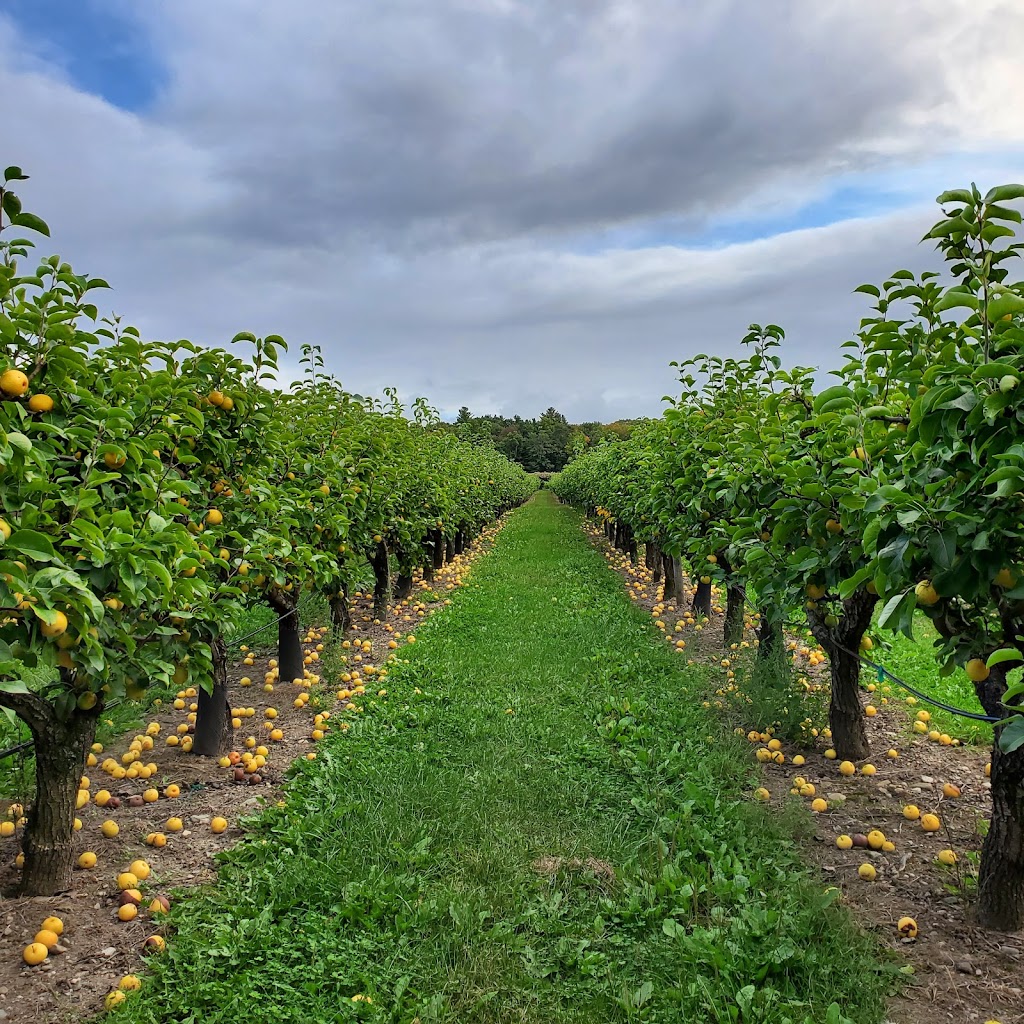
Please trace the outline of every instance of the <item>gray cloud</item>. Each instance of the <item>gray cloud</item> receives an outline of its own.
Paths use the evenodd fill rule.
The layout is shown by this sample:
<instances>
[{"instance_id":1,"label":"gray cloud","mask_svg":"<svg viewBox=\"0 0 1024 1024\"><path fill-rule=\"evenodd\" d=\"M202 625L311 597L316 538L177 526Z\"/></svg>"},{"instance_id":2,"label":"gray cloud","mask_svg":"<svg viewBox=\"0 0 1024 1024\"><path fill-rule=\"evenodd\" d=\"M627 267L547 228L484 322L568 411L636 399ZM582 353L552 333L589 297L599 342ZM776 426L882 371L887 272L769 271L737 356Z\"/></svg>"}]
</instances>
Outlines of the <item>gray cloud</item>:
<instances>
[{"instance_id":1,"label":"gray cloud","mask_svg":"<svg viewBox=\"0 0 1024 1024\"><path fill-rule=\"evenodd\" d=\"M904 150L924 143L920 132L907 133L908 113L927 119L949 92L940 63L925 51L893 43L910 25L888 6L874 1L847 8L793 0L782 8L725 0L507 4L385 3L368 10L365 4L206 2L186 0L169 9L157 4L153 30L168 33L181 66L155 115L217 159L219 174L234 186L234 198L219 211L218 228L246 238L334 243L339 229L381 241L472 240L563 230L665 214L704 215L781 176L874 164L881 139L903 137ZM890 29L881 33L872 14L884 12Z\"/></svg>"},{"instance_id":2,"label":"gray cloud","mask_svg":"<svg viewBox=\"0 0 1024 1024\"><path fill-rule=\"evenodd\" d=\"M121 7L143 23L165 61L167 88L154 108L140 117L83 94L9 29L0 32L0 94L19 99L5 114L5 162L20 162L33 177L24 191L27 206L52 221L58 251L117 286L107 300L148 335L221 343L242 328L323 345L329 367L353 390L368 394L394 384L407 396L423 393L441 409L536 413L553 404L575 420L657 413L662 395L676 388L669 362L704 350L733 351L750 321L777 321L789 330L789 361L829 367L866 308L854 285L933 258L916 242L932 216L928 200L942 186L1020 178L1012 160L983 152L1024 141L1021 112L997 101L1023 75L1011 60L963 70L937 55L997 34L1012 52L1024 44L1024 11L997 0L943 0L929 17L874 0L848 5L610 0L440 0L430 5L398 0L376 4L181 0ZM601 238L673 239L709 220L790 210L867 170L912 200L887 214L715 249L646 242L619 249ZM294 352L283 376L297 373Z\"/></svg>"}]
</instances>

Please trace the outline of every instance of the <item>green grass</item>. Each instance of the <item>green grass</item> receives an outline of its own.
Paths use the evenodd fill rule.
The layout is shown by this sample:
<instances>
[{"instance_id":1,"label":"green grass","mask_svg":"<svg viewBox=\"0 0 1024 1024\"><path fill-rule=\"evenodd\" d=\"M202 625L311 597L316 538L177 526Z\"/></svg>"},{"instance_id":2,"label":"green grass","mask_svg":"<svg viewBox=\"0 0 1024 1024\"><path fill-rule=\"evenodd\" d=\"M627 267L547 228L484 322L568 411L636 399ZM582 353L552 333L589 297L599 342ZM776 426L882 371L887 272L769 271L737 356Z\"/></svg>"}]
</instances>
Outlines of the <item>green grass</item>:
<instances>
[{"instance_id":1,"label":"green grass","mask_svg":"<svg viewBox=\"0 0 1024 1024\"><path fill-rule=\"evenodd\" d=\"M932 646L937 634L929 619L923 613L916 616L914 624L915 639L911 640L902 634L887 635L885 646L870 653L871 659L897 677L932 697L951 706L977 713L984 713L972 685L962 670L947 677L939 676L939 666ZM954 715L919 700L911 712L924 708L929 711L935 728L965 742L989 745L992 741L992 729L989 724ZM890 700L903 701L909 694L898 685L887 683L891 687ZM865 669L864 676L865 681L876 681L870 670Z\"/></svg>"},{"instance_id":2,"label":"green grass","mask_svg":"<svg viewBox=\"0 0 1024 1024\"><path fill-rule=\"evenodd\" d=\"M223 856L218 886L182 895L172 913L174 932L167 953L156 958L144 988L112 1016L119 1022L229 1022L256 1017L280 1024L348 1021L585 1024L619 1021L870 1024L882 1019L884 993L896 970L878 961L876 948L801 866L792 829L807 817L781 822L745 798L755 776L747 752L701 706L706 681L681 666L580 531L578 517L543 492L514 516L451 605L417 630L418 641L388 680L388 697L368 702L348 733L328 736L316 762L295 765L285 806L264 809L244 841ZM614 872L568 866L547 875L534 870L539 858L595 858Z\"/></svg>"}]
</instances>

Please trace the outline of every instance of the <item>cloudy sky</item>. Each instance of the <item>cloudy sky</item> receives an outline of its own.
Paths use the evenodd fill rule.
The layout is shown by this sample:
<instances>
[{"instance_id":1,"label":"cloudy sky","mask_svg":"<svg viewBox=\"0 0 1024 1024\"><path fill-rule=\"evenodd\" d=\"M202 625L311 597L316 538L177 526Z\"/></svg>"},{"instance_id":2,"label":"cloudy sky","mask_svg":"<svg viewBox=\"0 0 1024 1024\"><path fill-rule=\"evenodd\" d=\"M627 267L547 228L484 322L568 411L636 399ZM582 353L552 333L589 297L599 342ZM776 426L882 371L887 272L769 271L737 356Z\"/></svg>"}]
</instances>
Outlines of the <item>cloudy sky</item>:
<instances>
[{"instance_id":1,"label":"cloudy sky","mask_svg":"<svg viewBox=\"0 0 1024 1024\"><path fill-rule=\"evenodd\" d=\"M676 390L671 362L704 350L731 354L750 322L776 322L787 328L790 361L829 369L866 308L851 289L902 267L925 268L934 257L917 239L937 216L937 192L976 180L982 188L1024 177L1024 5L1018 0L783 0L104 0L0 0L0 160L32 175L21 191L26 207L51 223L51 249L114 286L106 302L149 336L223 343L240 328L322 346L329 367L353 391L424 394L448 416L458 408L534 415L553 404L575 421L657 413L663 395Z\"/></svg>"}]
</instances>

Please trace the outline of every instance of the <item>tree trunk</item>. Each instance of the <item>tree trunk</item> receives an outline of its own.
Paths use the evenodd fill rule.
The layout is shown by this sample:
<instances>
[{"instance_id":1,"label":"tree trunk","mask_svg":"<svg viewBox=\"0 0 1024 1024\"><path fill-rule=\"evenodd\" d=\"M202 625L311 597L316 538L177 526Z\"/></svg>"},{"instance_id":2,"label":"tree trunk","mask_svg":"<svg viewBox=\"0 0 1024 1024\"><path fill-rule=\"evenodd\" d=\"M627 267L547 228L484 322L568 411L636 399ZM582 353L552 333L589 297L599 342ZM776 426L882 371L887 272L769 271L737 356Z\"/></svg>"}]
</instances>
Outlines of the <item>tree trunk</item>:
<instances>
[{"instance_id":1,"label":"tree trunk","mask_svg":"<svg viewBox=\"0 0 1024 1024\"><path fill-rule=\"evenodd\" d=\"M746 588L738 584L733 584L727 588L727 601L724 626L724 640L727 646L742 641L743 634Z\"/></svg>"},{"instance_id":2,"label":"tree trunk","mask_svg":"<svg viewBox=\"0 0 1024 1024\"><path fill-rule=\"evenodd\" d=\"M638 565L638 544L632 527L627 525L625 528L625 549L629 556L631 563L634 567Z\"/></svg>"},{"instance_id":3,"label":"tree trunk","mask_svg":"<svg viewBox=\"0 0 1024 1024\"><path fill-rule=\"evenodd\" d=\"M831 681L830 716L833 745L839 757L855 761L867 757L870 751L859 694L860 670L859 650L861 641L870 624L877 598L861 588L843 602L838 626L830 627L825 624L825 614L820 607L807 609L808 622L816 639L828 655Z\"/></svg>"},{"instance_id":4,"label":"tree trunk","mask_svg":"<svg viewBox=\"0 0 1024 1024\"><path fill-rule=\"evenodd\" d=\"M444 537L441 529L438 528L431 531L433 563L434 570L438 570L444 567L445 550Z\"/></svg>"},{"instance_id":5,"label":"tree trunk","mask_svg":"<svg viewBox=\"0 0 1024 1024\"><path fill-rule=\"evenodd\" d=\"M279 676L281 681L289 683L304 678L304 656L299 629L300 625L297 608L298 600L292 593L278 589L273 589L268 594L268 602L279 617L278 628L278 648Z\"/></svg>"},{"instance_id":6,"label":"tree trunk","mask_svg":"<svg viewBox=\"0 0 1024 1024\"><path fill-rule=\"evenodd\" d=\"M374 596L374 613L379 618L386 614L391 591L390 562L387 546L385 542L381 540L377 545L370 562L375 577Z\"/></svg>"},{"instance_id":7,"label":"tree trunk","mask_svg":"<svg viewBox=\"0 0 1024 1024\"><path fill-rule=\"evenodd\" d=\"M830 723L833 745L840 758L856 761L867 757L870 752L859 695L860 659L842 651L833 650L828 652L831 678Z\"/></svg>"},{"instance_id":8,"label":"tree trunk","mask_svg":"<svg viewBox=\"0 0 1024 1024\"><path fill-rule=\"evenodd\" d=\"M738 644L742 639L746 594L744 585L740 583L733 567L725 555L719 554L718 559L718 565L726 575L727 584L726 589L726 606L723 630L723 638L726 645Z\"/></svg>"},{"instance_id":9,"label":"tree trunk","mask_svg":"<svg viewBox=\"0 0 1024 1024\"><path fill-rule=\"evenodd\" d=\"M645 542L644 565L647 570L655 570L657 563L657 559L656 546L650 541Z\"/></svg>"},{"instance_id":10,"label":"tree trunk","mask_svg":"<svg viewBox=\"0 0 1024 1024\"><path fill-rule=\"evenodd\" d=\"M450 563L455 558L454 542L451 537L445 536L444 541L445 548L444 552L445 556L445 562Z\"/></svg>"},{"instance_id":11,"label":"tree trunk","mask_svg":"<svg viewBox=\"0 0 1024 1024\"><path fill-rule=\"evenodd\" d=\"M676 579L675 601L677 611L685 611L688 604L689 595L686 591L686 574L683 570L683 563L677 558L672 558L672 564Z\"/></svg>"},{"instance_id":12,"label":"tree trunk","mask_svg":"<svg viewBox=\"0 0 1024 1024\"><path fill-rule=\"evenodd\" d=\"M661 551L656 543L650 542L647 546L647 554L651 561L652 580L655 585L661 581L663 572L663 556Z\"/></svg>"},{"instance_id":13,"label":"tree trunk","mask_svg":"<svg viewBox=\"0 0 1024 1024\"><path fill-rule=\"evenodd\" d=\"M681 592L680 579L677 570L679 566L678 560L662 551L663 585L663 600L667 602L678 598Z\"/></svg>"},{"instance_id":14,"label":"tree trunk","mask_svg":"<svg viewBox=\"0 0 1024 1024\"><path fill-rule=\"evenodd\" d=\"M332 626L342 634L347 633L351 626L351 616L348 604L347 589L343 584L342 590L331 592L328 597L328 602L331 614Z\"/></svg>"},{"instance_id":15,"label":"tree trunk","mask_svg":"<svg viewBox=\"0 0 1024 1024\"><path fill-rule=\"evenodd\" d=\"M409 597L412 592L414 581L412 568L408 566L403 567L400 565L399 571L395 583L394 593L396 600L400 601Z\"/></svg>"},{"instance_id":16,"label":"tree trunk","mask_svg":"<svg viewBox=\"0 0 1024 1024\"><path fill-rule=\"evenodd\" d=\"M59 720L52 705L33 694L4 694L3 706L10 707L29 727L33 736L36 767L36 790L23 843L25 859L20 890L27 895L53 895L71 889L74 860L73 828L79 784L84 770L88 747L92 743L101 706L99 702L91 711L73 710L67 722Z\"/></svg>"},{"instance_id":17,"label":"tree trunk","mask_svg":"<svg viewBox=\"0 0 1024 1024\"><path fill-rule=\"evenodd\" d=\"M784 644L784 637L781 623L775 619L774 610L766 610L762 609L760 625L758 633L758 660L765 660L770 659L776 651L781 650Z\"/></svg>"},{"instance_id":18,"label":"tree trunk","mask_svg":"<svg viewBox=\"0 0 1024 1024\"><path fill-rule=\"evenodd\" d=\"M228 752L229 746L231 709L228 701L227 658L226 645L222 637L218 636L210 644L213 671L212 688L209 694L204 686L198 687L198 704L192 750L197 756L219 757Z\"/></svg>"},{"instance_id":19,"label":"tree trunk","mask_svg":"<svg viewBox=\"0 0 1024 1024\"><path fill-rule=\"evenodd\" d=\"M466 534L464 526L460 526L456 532L454 542L454 551L456 555L460 555L464 553L466 540Z\"/></svg>"},{"instance_id":20,"label":"tree trunk","mask_svg":"<svg viewBox=\"0 0 1024 1024\"><path fill-rule=\"evenodd\" d=\"M706 583L699 580L697 586L694 596L692 608L695 615L700 615L710 618L712 613L712 585L710 582Z\"/></svg>"},{"instance_id":21,"label":"tree trunk","mask_svg":"<svg viewBox=\"0 0 1024 1024\"><path fill-rule=\"evenodd\" d=\"M992 812L989 829L984 842L979 868L978 897L976 916L979 926L1000 931L1016 931L1024 927L1024 746L1007 754L999 751L997 731L991 758L991 784ZM1015 666L1006 663L992 667L987 681L974 685L986 714L1005 716L1006 711L1001 702L1009 669Z\"/></svg>"}]
</instances>

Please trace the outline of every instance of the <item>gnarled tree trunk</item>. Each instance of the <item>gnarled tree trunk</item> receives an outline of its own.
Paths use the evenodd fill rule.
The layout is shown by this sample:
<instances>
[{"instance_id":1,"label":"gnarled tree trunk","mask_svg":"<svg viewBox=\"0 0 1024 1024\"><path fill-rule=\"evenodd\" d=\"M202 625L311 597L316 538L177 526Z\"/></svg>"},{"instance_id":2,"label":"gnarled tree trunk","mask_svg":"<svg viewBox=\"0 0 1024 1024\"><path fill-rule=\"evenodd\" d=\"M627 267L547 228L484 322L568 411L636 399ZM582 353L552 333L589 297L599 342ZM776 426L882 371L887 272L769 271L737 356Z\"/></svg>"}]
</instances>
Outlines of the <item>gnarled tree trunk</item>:
<instances>
[{"instance_id":1,"label":"gnarled tree trunk","mask_svg":"<svg viewBox=\"0 0 1024 1024\"><path fill-rule=\"evenodd\" d=\"M727 580L726 594L727 598L723 630L724 641L727 646L739 643L742 638L746 595L745 586L739 581L729 560L723 555L719 555L719 565L726 574Z\"/></svg>"},{"instance_id":2,"label":"gnarled tree trunk","mask_svg":"<svg viewBox=\"0 0 1024 1024\"><path fill-rule=\"evenodd\" d=\"M647 546L647 552L652 564L650 566L652 573L652 580L655 585L661 581L663 573L663 555L657 543L649 542Z\"/></svg>"},{"instance_id":3,"label":"gnarled tree trunk","mask_svg":"<svg viewBox=\"0 0 1024 1024\"><path fill-rule=\"evenodd\" d=\"M762 609L758 635L758 659L763 660L771 659L775 652L783 649L784 639L782 625L776 617L774 609Z\"/></svg>"},{"instance_id":4,"label":"gnarled tree trunk","mask_svg":"<svg viewBox=\"0 0 1024 1024\"><path fill-rule=\"evenodd\" d=\"M625 528L625 549L629 556L631 562L634 567L638 564L638 544L633 529L628 524Z\"/></svg>"},{"instance_id":5,"label":"gnarled tree trunk","mask_svg":"<svg viewBox=\"0 0 1024 1024\"><path fill-rule=\"evenodd\" d=\"M871 622L873 609L878 599L865 589L861 589L842 602L842 610L837 627L827 627L822 608L807 608L807 617L813 634L828 656L831 682L830 721L833 745L839 757L854 761L867 757L870 751L859 694L860 670L860 643Z\"/></svg>"},{"instance_id":6,"label":"gnarled tree trunk","mask_svg":"<svg viewBox=\"0 0 1024 1024\"><path fill-rule=\"evenodd\" d=\"M396 559L398 570L394 585L394 593L395 599L400 601L408 598L412 591L414 582L413 571L413 566L403 550L399 549L396 553Z\"/></svg>"},{"instance_id":7,"label":"gnarled tree trunk","mask_svg":"<svg viewBox=\"0 0 1024 1024\"><path fill-rule=\"evenodd\" d=\"M20 889L27 895L53 895L71 889L74 860L73 828L79 784L84 771L87 751L94 738L98 716L102 709L101 702L87 712L74 707L68 720L60 720L52 704L33 693L19 694L0 692L0 706L10 708L31 730L34 745L36 770L36 789L23 842L25 859Z\"/></svg>"},{"instance_id":8,"label":"gnarled tree trunk","mask_svg":"<svg viewBox=\"0 0 1024 1024\"><path fill-rule=\"evenodd\" d=\"M213 675L210 693L203 685L198 688L198 703L193 741L192 752L201 756L220 757L229 750L231 708L228 700L227 655L226 645L222 637L218 636L210 642Z\"/></svg>"},{"instance_id":9,"label":"gnarled tree trunk","mask_svg":"<svg viewBox=\"0 0 1024 1024\"><path fill-rule=\"evenodd\" d=\"M670 601L680 599L682 592L682 587L679 569L680 568L679 560L662 551L663 587L663 600Z\"/></svg>"},{"instance_id":10,"label":"gnarled tree trunk","mask_svg":"<svg viewBox=\"0 0 1024 1024\"><path fill-rule=\"evenodd\" d=\"M727 587L727 600L724 625L724 640L727 645L738 643L742 640L743 634L746 590L744 586L736 584Z\"/></svg>"},{"instance_id":11,"label":"gnarled tree trunk","mask_svg":"<svg viewBox=\"0 0 1024 1024\"><path fill-rule=\"evenodd\" d=\"M1005 754L998 748L998 729L991 756L991 783L992 813L989 830L985 838L979 867L978 900L976 910L977 921L983 927L1001 931L1016 931L1024 927L1024 746ZM1006 710L1001 703L1010 663L993 666L986 681L974 685L986 714L1005 716Z\"/></svg>"},{"instance_id":12,"label":"gnarled tree trunk","mask_svg":"<svg viewBox=\"0 0 1024 1024\"><path fill-rule=\"evenodd\" d=\"M699 615L710 618L712 613L712 583L699 580L694 594L692 608L695 615Z\"/></svg>"}]
</instances>

